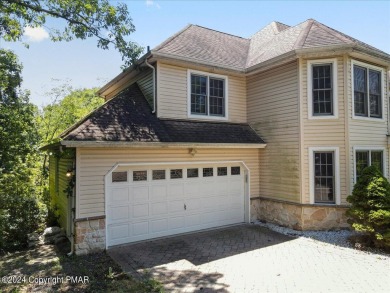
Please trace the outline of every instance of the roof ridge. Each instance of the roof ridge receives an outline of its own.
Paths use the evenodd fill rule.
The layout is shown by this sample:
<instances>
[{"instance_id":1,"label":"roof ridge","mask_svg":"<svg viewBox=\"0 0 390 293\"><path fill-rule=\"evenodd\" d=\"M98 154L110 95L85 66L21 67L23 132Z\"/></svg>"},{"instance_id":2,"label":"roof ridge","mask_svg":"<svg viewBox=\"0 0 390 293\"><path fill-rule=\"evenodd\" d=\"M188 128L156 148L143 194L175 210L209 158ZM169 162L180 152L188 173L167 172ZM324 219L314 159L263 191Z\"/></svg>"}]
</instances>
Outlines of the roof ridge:
<instances>
[{"instance_id":1,"label":"roof ridge","mask_svg":"<svg viewBox=\"0 0 390 293\"><path fill-rule=\"evenodd\" d=\"M306 40L315 20L313 19L309 19L304 22L308 22L307 26L303 29L302 30L293 46L292 50L293 49L296 49L300 47L302 47ZM295 26L293 27L295 27L299 25L299 24ZM302 25L304 23L303 21Z\"/></svg>"},{"instance_id":2,"label":"roof ridge","mask_svg":"<svg viewBox=\"0 0 390 293\"><path fill-rule=\"evenodd\" d=\"M349 43L356 43L355 40L351 40L355 38L353 38L346 35L336 30L321 23L315 20L314 19L314 23L324 30L331 34L335 37L342 41L345 41Z\"/></svg>"},{"instance_id":3,"label":"roof ridge","mask_svg":"<svg viewBox=\"0 0 390 293\"><path fill-rule=\"evenodd\" d=\"M191 25L193 26L197 26L197 27L205 29L216 32L227 35L234 37L235 37L246 40L251 40L248 38L246 38L239 36L224 32L216 30L217 29L213 29L206 27L198 25L194 24L196 25Z\"/></svg>"},{"instance_id":4,"label":"roof ridge","mask_svg":"<svg viewBox=\"0 0 390 293\"><path fill-rule=\"evenodd\" d=\"M184 32L192 26L195 26L192 24L188 24L183 28L164 41L152 49L152 51L156 51L160 49L168 44Z\"/></svg>"}]
</instances>

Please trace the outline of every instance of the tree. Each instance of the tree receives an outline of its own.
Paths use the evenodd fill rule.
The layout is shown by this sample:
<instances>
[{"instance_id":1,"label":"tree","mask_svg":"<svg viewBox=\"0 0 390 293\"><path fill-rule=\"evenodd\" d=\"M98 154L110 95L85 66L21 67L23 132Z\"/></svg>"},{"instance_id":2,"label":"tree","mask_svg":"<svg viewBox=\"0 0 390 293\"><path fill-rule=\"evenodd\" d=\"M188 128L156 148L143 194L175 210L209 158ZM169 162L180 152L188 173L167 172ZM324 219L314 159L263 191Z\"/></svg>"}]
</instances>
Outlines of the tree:
<instances>
[{"instance_id":1,"label":"tree","mask_svg":"<svg viewBox=\"0 0 390 293\"><path fill-rule=\"evenodd\" d=\"M71 87L65 84L51 90L48 95L52 97L52 103L43 108L38 118L38 127L41 138L41 144L44 145L56 142L60 134L69 127L104 103L104 100L100 97L96 95L97 89L77 89L75 90Z\"/></svg>"},{"instance_id":2,"label":"tree","mask_svg":"<svg viewBox=\"0 0 390 293\"><path fill-rule=\"evenodd\" d=\"M46 25L47 18L61 19L65 21L67 25L63 30L53 27L49 28L49 32L50 36L53 41L69 41L75 38L83 40L90 37L97 37L97 47L104 49L108 49L112 44L120 53L124 62L124 66L130 66L139 56L143 50L138 44L132 41L127 41L124 39L136 30L125 4L111 5L108 0L0 0L0 37L8 41L21 41L25 27L40 27Z\"/></svg>"},{"instance_id":3,"label":"tree","mask_svg":"<svg viewBox=\"0 0 390 293\"><path fill-rule=\"evenodd\" d=\"M16 55L9 51L0 49L0 173L0 249L9 248L26 244L27 233L31 233L43 225L46 209L39 203L38 180L38 159L37 154L39 137L35 123L36 107L29 102L28 94L20 90L22 66L18 62Z\"/></svg>"},{"instance_id":4,"label":"tree","mask_svg":"<svg viewBox=\"0 0 390 293\"><path fill-rule=\"evenodd\" d=\"M352 204L351 208L347 211L347 216L349 216L349 222L356 231L362 232L370 244L390 250L390 184L386 178L381 173L378 168L374 166L371 166L364 169L353 189L352 195L348 196L347 201Z\"/></svg>"}]
</instances>

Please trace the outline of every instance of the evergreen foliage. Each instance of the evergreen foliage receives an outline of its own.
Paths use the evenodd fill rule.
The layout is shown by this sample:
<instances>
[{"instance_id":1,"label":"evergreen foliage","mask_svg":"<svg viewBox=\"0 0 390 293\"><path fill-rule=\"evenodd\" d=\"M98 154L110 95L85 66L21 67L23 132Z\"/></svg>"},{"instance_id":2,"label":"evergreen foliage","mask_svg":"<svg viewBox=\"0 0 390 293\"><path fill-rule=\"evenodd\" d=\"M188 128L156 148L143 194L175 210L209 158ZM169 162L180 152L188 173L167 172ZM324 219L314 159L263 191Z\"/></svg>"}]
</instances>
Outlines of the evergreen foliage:
<instances>
[{"instance_id":1,"label":"evergreen foliage","mask_svg":"<svg viewBox=\"0 0 390 293\"><path fill-rule=\"evenodd\" d=\"M351 208L346 212L349 218L349 222L355 230L361 232L367 236L372 245L390 250L390 184L388 181L375 166L371 166L364 169L362 173L354 187L352 194L347 198L348 202L352 204Z\"/></svg>"}]
</instances>

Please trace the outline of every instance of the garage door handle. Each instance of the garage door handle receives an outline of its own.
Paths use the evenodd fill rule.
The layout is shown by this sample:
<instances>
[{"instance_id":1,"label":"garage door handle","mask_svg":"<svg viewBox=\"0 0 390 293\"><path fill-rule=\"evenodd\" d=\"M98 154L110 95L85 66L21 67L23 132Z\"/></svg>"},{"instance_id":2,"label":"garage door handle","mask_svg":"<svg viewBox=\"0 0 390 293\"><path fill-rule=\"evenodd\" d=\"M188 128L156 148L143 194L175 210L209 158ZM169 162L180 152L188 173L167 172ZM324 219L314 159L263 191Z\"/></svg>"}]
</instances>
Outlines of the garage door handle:
<instances>
[{"instance_id":1,"label":"garage door handle","mask_svg":"<svg viewBox=\"0 0 390 293\"><path fill-rule=\"evenodd\" d=\"M186 210L186 204L184 204L184 210Z\"/></svg>"}]
</instances>

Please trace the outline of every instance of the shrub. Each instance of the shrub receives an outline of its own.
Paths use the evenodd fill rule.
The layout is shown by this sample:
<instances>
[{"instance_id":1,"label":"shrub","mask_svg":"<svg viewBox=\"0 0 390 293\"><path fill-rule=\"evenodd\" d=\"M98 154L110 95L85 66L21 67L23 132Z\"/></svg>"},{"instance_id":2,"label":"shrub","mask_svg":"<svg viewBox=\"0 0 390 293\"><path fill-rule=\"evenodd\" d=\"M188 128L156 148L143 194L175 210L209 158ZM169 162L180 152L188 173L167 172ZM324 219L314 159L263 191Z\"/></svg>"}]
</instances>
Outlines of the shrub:
<instances>
[{"instance_id":1,"label":"shrub","mask_svg":"<svg viewBox=\"0 0 390 293\"><path fill-rule=\"evenodd\" d=\"M374 246L390 250L390 184L386 178L382 176L381 172L374 166L371 166L364 169L359 179L353 189L352 195L348 196L347 201L353 205L350 208L347 212L347 216L349 217L349 222L355 230L361 232L369 241Z\"/></svg>"},{"instance_id":2,"label":"shrub","mask_svg":"<svg viewBox=\"0 0 390 293\"><path fill-rule=\"evenodd\" d=\"M37 196L36 188L31 179L31 170L25 166L21 165L12 172L5 174L1 174L0 181L0 250L12 250L21 248L27 246L27 234L30 233L43 230L47 213L46 206L40 202Z\"/></svg>"}]
</instances>

